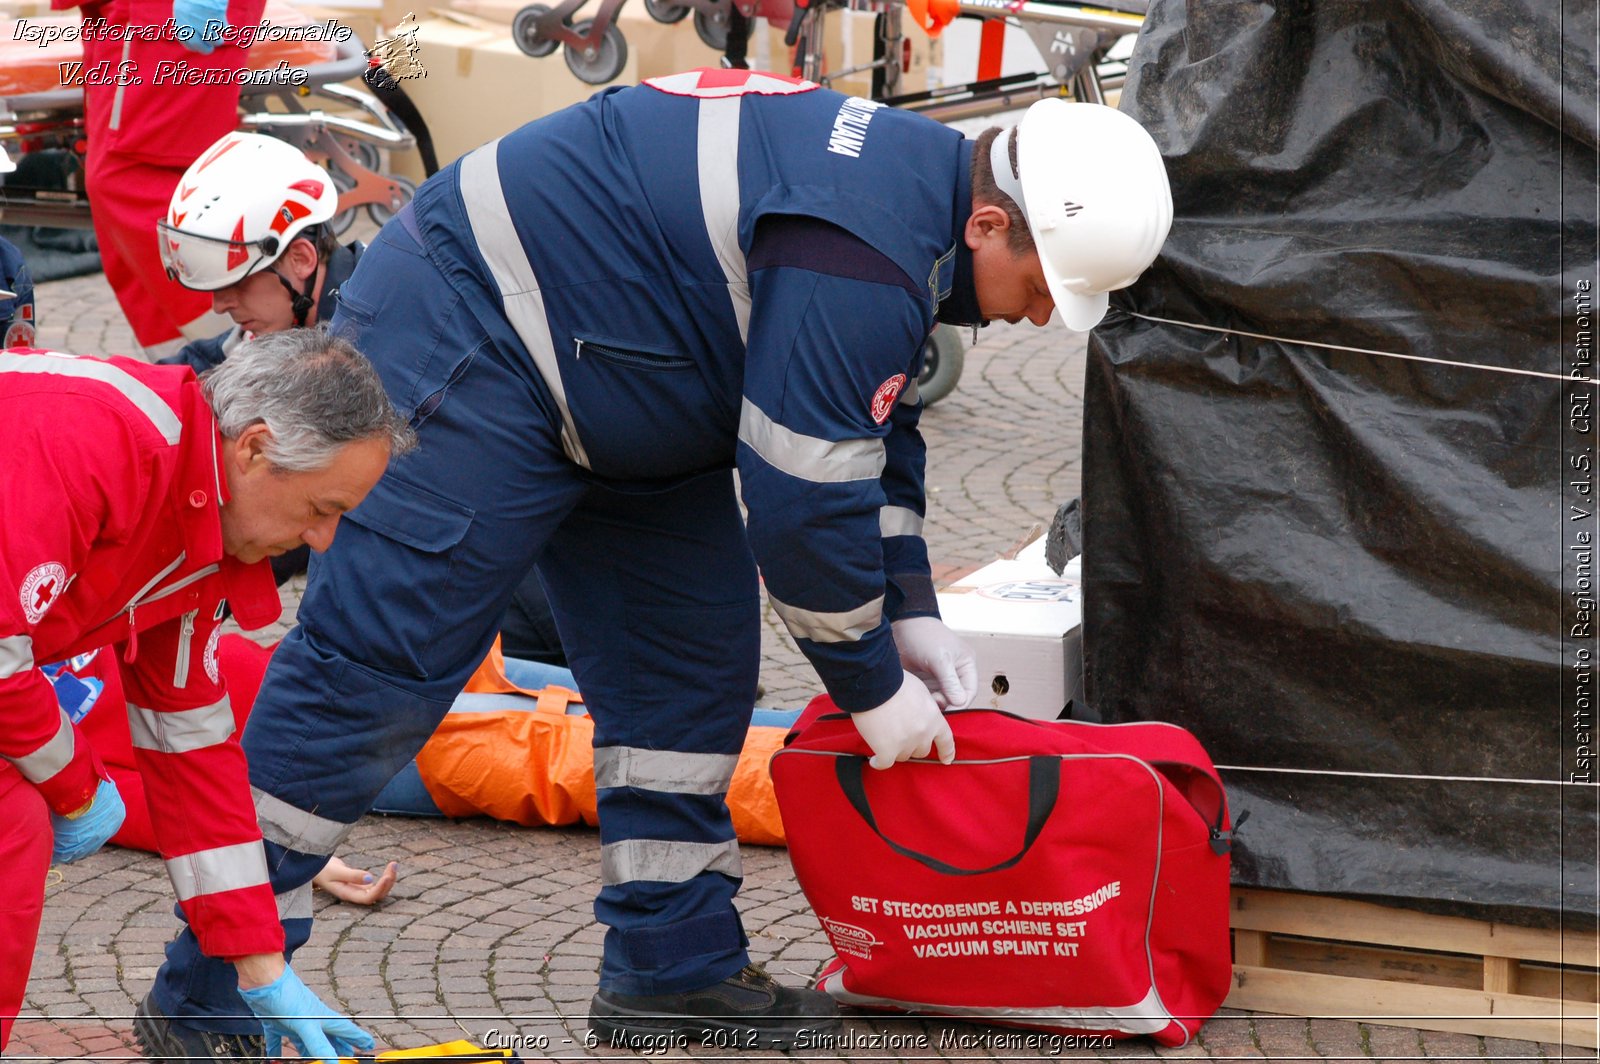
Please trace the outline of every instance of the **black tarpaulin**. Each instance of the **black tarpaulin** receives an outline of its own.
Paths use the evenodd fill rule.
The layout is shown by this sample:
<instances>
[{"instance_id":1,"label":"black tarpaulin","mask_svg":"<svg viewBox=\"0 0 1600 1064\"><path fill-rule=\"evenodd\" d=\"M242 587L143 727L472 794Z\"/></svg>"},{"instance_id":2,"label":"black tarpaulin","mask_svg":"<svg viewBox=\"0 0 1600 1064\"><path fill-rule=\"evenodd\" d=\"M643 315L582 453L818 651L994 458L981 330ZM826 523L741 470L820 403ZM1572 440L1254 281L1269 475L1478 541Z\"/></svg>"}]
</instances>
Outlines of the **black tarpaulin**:
<instances>
[{"instance_id":1,"label":"black tarpaulin","mask_svg":"<svg viewBox=\"0 0 1600 1064\"><path fill-rule=\"evenodd\" d=\"M1238 882L1367 898L1532 923L1596 913L1596 798L1592 762L1593 566L1583 547L1595 526L1593 386L1560 378L1593 378L1589 305L1596 274L1595 5L1461 0L1155 1L1135 52L1121 106L1150 129L1168 162L1177 220L1160 259L1090 338L1084 441L1085 654L1089 700L1107 720L1166 719L1192 728L1222 766L1235 811L1251 811L1234 854Z\"/></svg>"}]
</instances>

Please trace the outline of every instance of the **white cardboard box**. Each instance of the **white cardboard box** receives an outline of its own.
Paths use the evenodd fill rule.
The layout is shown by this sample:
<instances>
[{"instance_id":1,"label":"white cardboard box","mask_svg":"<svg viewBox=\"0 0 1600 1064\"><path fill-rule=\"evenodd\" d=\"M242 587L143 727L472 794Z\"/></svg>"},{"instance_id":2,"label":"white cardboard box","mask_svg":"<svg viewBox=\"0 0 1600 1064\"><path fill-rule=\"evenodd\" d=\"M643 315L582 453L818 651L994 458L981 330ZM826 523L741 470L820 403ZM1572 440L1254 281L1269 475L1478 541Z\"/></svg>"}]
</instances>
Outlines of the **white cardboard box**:
<instances>
[{"instance_id":1,"label":"white cardboard box","mask_svg":"<svg viewBox=\"0 0 1600 1064\"><path fill-rule=\"evenodd\" d=\"M993 708L1035 719L1057 720L1070 701L1083 699L1080 559L1075 557L1058 577L1045 562L1043 537L1018 552L1017 558L993 562L938 592L939 609L947 625L971 644L979 667L979 692L974 707Z\"/></svg>"}]
</instances>

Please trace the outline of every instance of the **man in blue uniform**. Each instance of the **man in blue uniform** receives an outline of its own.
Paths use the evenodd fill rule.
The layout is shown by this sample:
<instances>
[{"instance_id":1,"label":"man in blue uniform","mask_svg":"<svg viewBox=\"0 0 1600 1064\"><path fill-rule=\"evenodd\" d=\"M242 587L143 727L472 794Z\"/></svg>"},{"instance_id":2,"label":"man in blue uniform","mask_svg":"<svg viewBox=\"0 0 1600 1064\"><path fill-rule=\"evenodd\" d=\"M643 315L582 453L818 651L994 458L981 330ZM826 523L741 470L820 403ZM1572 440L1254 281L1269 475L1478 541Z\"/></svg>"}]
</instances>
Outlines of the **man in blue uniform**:
<instances>
[{"instance_id":1,"label":"man in blue uniform","mask_svg":"<svg viewBox=\"0 0 1600 1064\"><path fill-rule=\"evenodd\" d=\"M33 348L36 341L36 326L34 292L32 281L22 255L15 245L0 236L0 348Z\"/></svg>"},{"instance_id":2,"label":"man in blue uniform","mask_svg":"<svg viewBox=\"0 0 1600 1064\"><path fill-rule=\"evenodd\" d=\"M781 986L750 964L738 914L739 854L723 798L753 706L759 653L758 565L773 607L873 751L873 766L956 752L940 707L970 704L977 684L971 653L939 620L922 536L924 447L917 432L916 361L934 322L1048 321L1054 308L1076 329L1098 321L1109 290L1131 283L1158 252L1172 214L1160 153L1138 125L1109 108L1045 100L1013 131L990 131L974 143L930 120L771 75L708 69L613 90L520 129L448 166L384 229L342 290L335 328L367 350L421 438L418 453L390 470L313 573L296 628L278 650L244 739L283 910L400 766L415 754L486 650L518 576L537 564L595 725L602 881L595 912L608 929L590 1026L605 1035L731 1038L730 1044L782 1047L839 1023L825 995ZM243 1031L225 970L200 958L186 934L174 944L152 994L161 1012L202 1028ZM305 941L310 919L285 920L290 943Z\"/></svg>"}]
</instances>

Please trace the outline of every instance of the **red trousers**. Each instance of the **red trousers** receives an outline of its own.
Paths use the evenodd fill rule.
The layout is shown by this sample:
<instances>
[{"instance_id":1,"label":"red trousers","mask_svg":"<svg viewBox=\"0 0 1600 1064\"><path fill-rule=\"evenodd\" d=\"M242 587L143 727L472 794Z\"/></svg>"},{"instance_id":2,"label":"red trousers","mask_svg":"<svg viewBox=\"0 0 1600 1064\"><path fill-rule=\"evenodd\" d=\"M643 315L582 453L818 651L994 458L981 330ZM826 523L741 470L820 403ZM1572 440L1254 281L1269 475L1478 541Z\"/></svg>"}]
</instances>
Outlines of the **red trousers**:
<instances>
[{"instance_id":1,"label":"red trousers","mask_svg":"<svg viewBox=\"0 0 1600 1064\"><path fill-rule=\"evenodd\" d=\"M0 760L0 1053L8 1042L12 1026L21 1009L41 921L46 875L49 869L53 837L48 808L36 788L8 763Z\"/></svg>"},{"instance_id":2,"label":"red trousers","mask_svg":"<svg viewBox=\"0 0 1600 1064\"><path fill-rule=\"evenodd\" d=\"M89 84L83 89L87 138L86 182L105 275L140 345L148 346L176 338L189 327L191 338L213 335L228 323L211 318L211 294L188 290L168 279L160 258L156 222L165 216L170 199L183 172L210 144L238 125L238 85L183 85L157 80L161 61L180 63L188 70L244 70L248 51L233 44L220 44L205 57L170 39L121 41L96 39L83 42L86 69L106 60L115 72L126 60L142 80L140 84ZM104 18L111 25L144 26L163 24L172 14L171 0L109 0L83 6L83 16ZM259 23L266 0L230 0L227 21L234 26Z\"/></svg>"}]
</instances>

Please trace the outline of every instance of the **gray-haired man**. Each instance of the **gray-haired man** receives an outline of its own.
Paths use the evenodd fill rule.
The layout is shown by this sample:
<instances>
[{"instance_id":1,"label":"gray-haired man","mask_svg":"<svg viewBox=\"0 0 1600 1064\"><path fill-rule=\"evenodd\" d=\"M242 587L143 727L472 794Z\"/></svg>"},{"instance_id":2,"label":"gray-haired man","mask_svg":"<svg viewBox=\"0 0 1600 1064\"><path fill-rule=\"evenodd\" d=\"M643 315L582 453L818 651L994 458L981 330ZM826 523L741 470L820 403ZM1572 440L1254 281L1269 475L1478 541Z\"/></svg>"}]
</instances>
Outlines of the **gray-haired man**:
<instances>
[{"instance_id":1,"label":"gray-haired man","mask_svg":"<svg viewBox=\"0 0 1600 1064\"><path fill-rule=\"evenodd\" d=\"M285 965L278 904L269 881L245 765L214 653L224 598L247 629L272 622L280 609L267 558L304 542L319 551L331 544L340 515L357 505L413 437L390 404L372 366L354 348L317 330L295 330L244 344L202 383L186 368L30 351L0 351L0 450L8 461L0 492L7 533L0 545L0 898L0 1046L20 1008L40 917L45 874L51 860L75 860L97 849L122 823L122 800L81 732L59 707L51 684L37 666L112 644L121 658L132 733L159 845L183 911L207 953L234 962L242 992L274 1041L286 1034L313 1057L372 1047L370 1036L323 1005ZM182 1044L160 1048L174 1057L210 1054Z\"/></svg>"}]
</instances>

